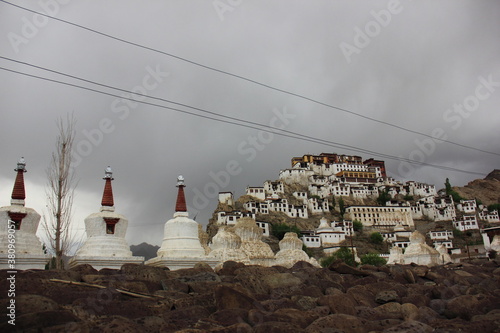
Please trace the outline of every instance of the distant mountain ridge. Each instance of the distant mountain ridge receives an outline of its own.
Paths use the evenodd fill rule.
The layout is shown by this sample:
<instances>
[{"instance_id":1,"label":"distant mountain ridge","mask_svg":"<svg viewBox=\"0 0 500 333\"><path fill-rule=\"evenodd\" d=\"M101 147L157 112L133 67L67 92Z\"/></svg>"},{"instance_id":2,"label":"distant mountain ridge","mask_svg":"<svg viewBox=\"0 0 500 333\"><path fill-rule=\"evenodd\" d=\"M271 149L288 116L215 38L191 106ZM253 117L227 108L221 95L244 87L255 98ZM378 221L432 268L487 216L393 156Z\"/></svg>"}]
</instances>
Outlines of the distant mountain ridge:
<instances>
[{"instance_id":1,"label":"distant mountain ridge","mask_svg":"<svg viewBox=\"0 0 500 333\"><path fill-rule=\"evenodd\" d=\"M462 187L452 187L461 197L468 199L478 199L485 205L500 203L500 169L496 169L491 172L483 179L477 179L470 182L466 185Z\"/></svg>"},{"instance_id":2,"label":"distant mountain ridge","mask_svg":"<svg viewBox=\"0 0 500 333\"><path fill-rule=\"evenodd\" d=\"M145 257L145 260L148 260L152 258L157 256L157 252L160 247L158 246L154 246L150 244L144 242L138 245L131 245L130 248L131 251L133 256L141 256Z\"/></svg>"}]
</instances>

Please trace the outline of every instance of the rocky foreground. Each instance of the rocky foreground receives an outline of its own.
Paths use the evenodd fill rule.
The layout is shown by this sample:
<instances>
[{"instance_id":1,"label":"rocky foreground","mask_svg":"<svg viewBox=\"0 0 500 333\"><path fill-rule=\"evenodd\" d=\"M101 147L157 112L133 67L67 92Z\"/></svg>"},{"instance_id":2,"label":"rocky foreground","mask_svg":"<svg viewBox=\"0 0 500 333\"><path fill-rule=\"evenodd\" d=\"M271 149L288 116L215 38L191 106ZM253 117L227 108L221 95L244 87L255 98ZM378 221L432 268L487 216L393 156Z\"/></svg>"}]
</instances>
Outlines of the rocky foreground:
<instances>
[{"instance_id":1,"label":"rocky foreground","mask_svg":"<svg viewBox=\"0 0 500 333\"><path fill-rule=\"evenodd\" d=\"M175 271L147 266L125 265L119 270L104 269L98 272L86 264L67 271L24 271L16 274L16 330L26 332L301 332L478 332L500 332L500 261L477 261L467 263L430 267L411 265L402 265L377 267L365 265L358 269L347 266L341 262L335 262L328 268L319 269L301 261L291 268L248 266L229 261L216 273L210 267L201 264L194 268ZM12 331L13 327L7 323L8 318L3 314L0 326L0 332ZM3 278L0 283L2 291L8 290L7 280ZM9 299L0 299L2 310L7 308Z\"/></svg>"}]
</instances>

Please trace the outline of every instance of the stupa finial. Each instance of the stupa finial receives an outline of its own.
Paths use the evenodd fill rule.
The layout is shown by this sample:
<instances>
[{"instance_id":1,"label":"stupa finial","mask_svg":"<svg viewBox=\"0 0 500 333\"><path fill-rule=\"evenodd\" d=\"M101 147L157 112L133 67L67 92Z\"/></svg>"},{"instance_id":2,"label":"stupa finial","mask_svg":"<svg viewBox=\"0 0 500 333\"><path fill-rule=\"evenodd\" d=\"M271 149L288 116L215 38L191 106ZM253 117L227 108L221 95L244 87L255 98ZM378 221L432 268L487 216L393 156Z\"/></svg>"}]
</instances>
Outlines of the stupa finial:
<instances>
[{"instance_id":1,"label":"stupa finial","mask_svg":"<svg viewBox=\"0 0 500 333\"><path fill-rule=\"evenodd\" d=\"M184 181L184 177L181 175L177 177L177 182L178 192L175 210L177 212L187 212L187 207L185 199L184 190L183 188L185 187Z\"/></svg>"}]
</instances>

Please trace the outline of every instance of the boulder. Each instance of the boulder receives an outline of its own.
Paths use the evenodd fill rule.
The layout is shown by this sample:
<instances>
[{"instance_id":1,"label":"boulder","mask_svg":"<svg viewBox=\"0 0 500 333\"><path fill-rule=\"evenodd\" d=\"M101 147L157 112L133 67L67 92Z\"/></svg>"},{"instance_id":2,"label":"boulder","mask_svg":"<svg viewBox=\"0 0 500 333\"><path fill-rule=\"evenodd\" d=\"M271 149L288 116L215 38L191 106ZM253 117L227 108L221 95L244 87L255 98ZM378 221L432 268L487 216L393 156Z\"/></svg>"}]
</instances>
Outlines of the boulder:
<instances>
[{"instance_id":1,"label":"boulder","mask_svg":"<svg viewBox=\"0 0 500 333\"><path fill-rule=\"evenodd\" d=\"M318 298L318 304L328 306L332 314L340 313L354 316L356 313L356 308L355 310L356 303L354 299L350 295L346 294L338 294L336 295L328 295Z\"/></svg>"},{"instance_id":2,"label":"boulder","mask_svg":"<svg viewBox=\"0 0 500 333\"><path fill-rule=\"evenodd\" d=\"M273 274L266 275L262 277L262 279L264 284L269 290L278 288L291 287L298 286L302 284L301 279L297 277L290 273L275 273Z\"/></svg>"},{"instance_id":3,"label":"boulder","mask_svg":"<svg viewBox=\"0 0 500 333\"><path fill-rule=\"evenodd\" d=\"M287 318L287 322L292 323L302 328L306 328L308 326L317 319L320 317L317 313L310 311L302 311L297 309L291 308L283 308L277 310L272 314L275 316L279 316L283 318Z\"/></svg>"},{"instance_id":4,"label":"boulder","mask_svg":"<svg viewBox=\"0 0 500 333\"><path fill-rule=\"evenodd\" d=\"M446 305L446 309L443 314L448 318L452 318L459 317L465 320L470 320L472 317L481 313L478 308L479 303L479 299L474 295L462 295L449 300Z\"/></svg>"},{"instance_id":5,"label":"boulder","mask_svg":"<svg viewBox=\"0 0 500 333\"><path fill-rule=\"evenodd\" d=\"M314 297L299 295L294 295L291 297L291 301L296 303L297 304L299 309L305 311L314 309L318 304L317 303L318 297Z\"/></svg>"},{"instance_id":6,"label":"boulder","mask_svg":"<svg viewBox=\"0 0 500 333\"><path fill-rule=\"evenodd\" d=\"M379 315L385 319L403 319L402 307L400 303L394 302L390 302L381 305L375 308L375 309Z\"/></svg>"},{"instance_id":7,"label":"boulder","mask_svg":"<svg viewBox=\"0 0 500 333\"><path fill-rule=\"evenodd\" d=\"M401 310L402 316L405 321L413 321L418 320L419 314L419 309L416 305L409 303L405 303L401 305Z\"/></svg>"},{"instance_id":8,"label":"boulder","mask_svg":"<svg viewBox=\"0 0 500 333\"><path fill-rule=\"evenodd\" d=\"M402 323L383 330L383 333L430 333L434 331L433 327L430 326L425 324L418 321L407 321Z\"/></svg>"},{"instance_id":9,"label":"boulder","mask_svg":"<svg viewBox=\"0 0 500 333\"><path fill-rule=\"evenodd\" d=\"M396 302L400 299L396 291L392 290L383 290L379 292L378 292L375 297L375 302L379 304L384 304L390 302Z\"/></svg>"},{"instance_id":10,"label":"boulder","mask_svg":"<svg viewBox=\"0 0 500 333\"><path fill-rule=\"evenodd\" d=\"M359 333L363 333L367 332L367 327L366 329L367 321L354 316L343 314L331 314L331 315L317 319L306 328L305 332L309 333L328 332L340 332Z\"/></svg>"},{"instance_id":11,"label":"boulder","mask_svg":"<svg viewBox=\"0 0 500 333\"><path fill-rule=\"evenodd\" d=\"M160 332L164 330L166 325L165 321L160 317L158 316L145 316L147 317L143 317L134 319L134 323L136 323L140 328L142 332L151 333Z\"/></svg>"},{"instance_id":12,"label":"boulder","mask_svg":"<svg viewBox=\"0 0 500 333\"><path fill-rule=\"evenodd\" d=\"M334 271L341 274L349 274L357 276L369 276L371 272L367 271L364 271L348 265L341 260L339 259L334 261L328 266L328 270Z\"/></svg>"},{"instance_id":13,"label":"boulder","mask_svg":"<svg viewBox=\"0 0 500 333\"><path fill-rule=\"evenodd\" d=\"M253 329L253 333L288 333L292 332L297 333L301 333L305 331L298 326L294 324L286 322L278 322L268 321L270 322L265 322L255 325Z\"/></svg>"},{"instance_id":14,"label":"boulder","mask_svg":"<svg viewBox=\"0 0 500 333\"><path fill-rule=\"evenodd\" d=\"M169 269L165 267L155 267L147 265L129 264L125 264L120 268L120 273L125 275L134 280L142 280L149 281L154 283L161 284L161 281L167 279L169 276Z\"/></svg>"},{"instance_id":15,"label":"boulder","mask_svg":"<svg viewBox=\"0 0 500 333\"><path fill-rule=\"evenodd\" d=\"M220 286L215 289L215 302L217 310L233 309L236 308L250 310L258 307L262 307L258 301L246 295L241 292L226 286Z\"/></svg>"},{"instance_id":16,"label":"boulder","mask_svg":"<svg viewBox=\"0 0 500 333\"><path fill-rule=\"evenodd\" d=\"M18 311L17 315L21 315L36 312L51 311L55 311L59 310L59 306L56 302L49 298L39 295L31 295L20 295L15 298L15 304Z\"/></svg>"},{"instance_id":17,"label":"boulder","mask_svg":"<svg viewBox=\"0 0 500 333\"><path fill-rule=\"evenodd\" d=\"M229 326L240 323L244 323L248 322L248 310L241 308L229 308L227 309L219 310L211 314L209 318L222 325L223 326Z\"/></svg>"},{"instance_id":18,"label":"boulder","mask_svg":"<svg viewBox=\"0 0 500 333\"><path fill-rule=\"evenodd\" d=\"M33 332L42 331L42 328L46 328L54 326L65 326L71 323L77 323L81 320L68 311L59 310L57 311L44 311L27 313L16 317L15 326L15 330L19 332ZM11 332L13 327L5 321L0 326L0 331L5 332Z\"/></svg>"}]
</instances>

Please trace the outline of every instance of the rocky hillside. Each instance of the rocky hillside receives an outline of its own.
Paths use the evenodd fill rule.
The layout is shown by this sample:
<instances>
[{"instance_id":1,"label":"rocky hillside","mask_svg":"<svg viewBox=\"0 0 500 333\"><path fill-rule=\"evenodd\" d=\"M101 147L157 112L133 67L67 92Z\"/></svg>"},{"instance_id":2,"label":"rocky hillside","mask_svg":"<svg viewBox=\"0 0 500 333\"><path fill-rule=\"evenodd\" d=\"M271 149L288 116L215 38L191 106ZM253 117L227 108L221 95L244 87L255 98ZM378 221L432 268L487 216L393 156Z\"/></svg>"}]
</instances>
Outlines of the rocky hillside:
<instances>
[{"instance_id":1,"label":"rocky hillside","mask_svg":"<svg viewBox=\"0 0 500 333\"><path fill-rule=\"evenodd\" d=\"M0 331L45 332L228 332L287 332L360 332L500 332L500 261L473 261L459 265L447 265L430 268L416 265L351 268L338 260L326 268L319 269L301 261L290 269L279 267L246 266L233 262L226 262L221 270L215 272L208 266L199 263L195 268L172 271L167 269L129 264L119 270L103 269L98 272L88 265L83 265L67 271L22 271L17 274L15 304L16 310L15 327L8 324L9 317L4 315L0 321ZM1 290L9 290L4 270L0 284ZM0 305L4 310L9 305L9 299L3 298Z\"/></svg>"},{"instance_id":2,"label":"rocky hillside","mask_svg":"<svg viewBox=\"0 0 500 333\"><path fill-rule=\"evenodd\" d=\"M466 185L462 187L452 187L461 197L468 199L477 199L481 200L483 204L488 205L498 203L500 203L500 169L495 169L483 179L477 179L470 182Z\"/></svg>"}]
</instances>

